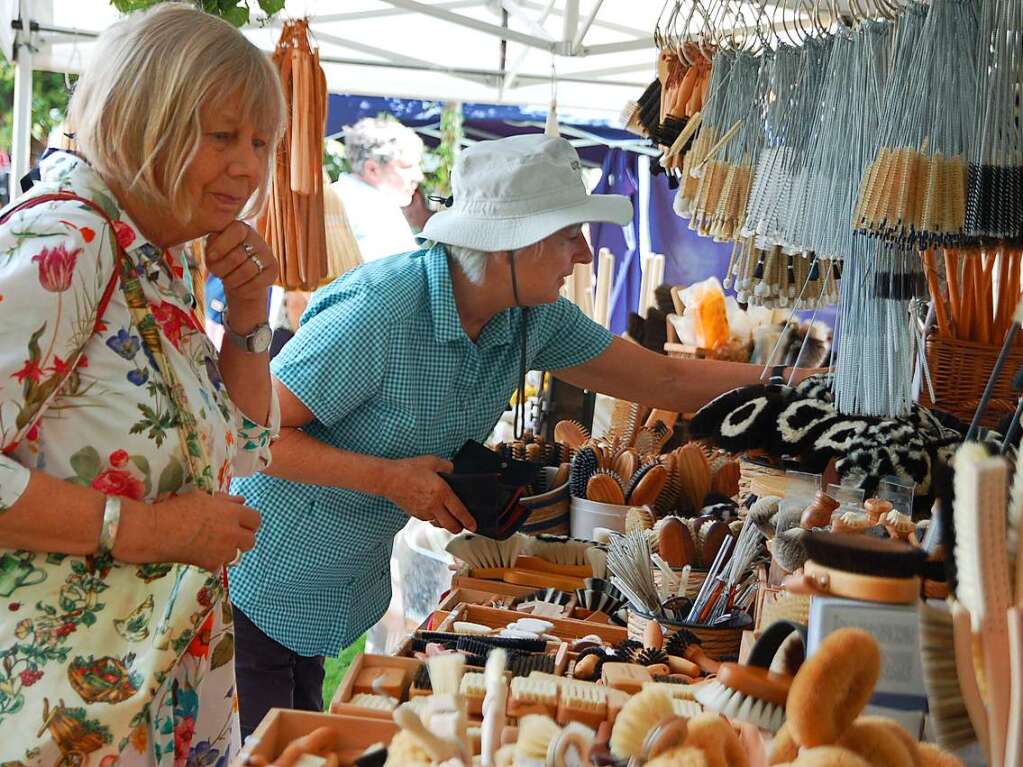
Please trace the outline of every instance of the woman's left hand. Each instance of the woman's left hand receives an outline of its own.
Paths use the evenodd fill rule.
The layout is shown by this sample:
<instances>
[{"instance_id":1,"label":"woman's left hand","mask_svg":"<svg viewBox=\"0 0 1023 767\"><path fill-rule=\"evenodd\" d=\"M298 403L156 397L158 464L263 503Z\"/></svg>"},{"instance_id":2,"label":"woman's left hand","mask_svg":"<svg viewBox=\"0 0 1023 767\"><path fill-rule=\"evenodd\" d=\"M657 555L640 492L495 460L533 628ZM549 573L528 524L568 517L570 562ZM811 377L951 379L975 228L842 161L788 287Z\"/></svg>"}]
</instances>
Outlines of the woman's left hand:
<instances>
[{"instance_id":1,"label":"woman's left hand","mask_svg":"<svg viewBox=\"0 0 1023 767\"><path fill-rule=\"evenodd\" d=\"M241 221L235 221L222 231L209 236L206 241L205 252L206 269L223 281L228 306L233 308L240 304L252 303L261 307L265 316L267 293L278 277L278 264L268 245L256 231Z\"/></svg>"}]
</instances>

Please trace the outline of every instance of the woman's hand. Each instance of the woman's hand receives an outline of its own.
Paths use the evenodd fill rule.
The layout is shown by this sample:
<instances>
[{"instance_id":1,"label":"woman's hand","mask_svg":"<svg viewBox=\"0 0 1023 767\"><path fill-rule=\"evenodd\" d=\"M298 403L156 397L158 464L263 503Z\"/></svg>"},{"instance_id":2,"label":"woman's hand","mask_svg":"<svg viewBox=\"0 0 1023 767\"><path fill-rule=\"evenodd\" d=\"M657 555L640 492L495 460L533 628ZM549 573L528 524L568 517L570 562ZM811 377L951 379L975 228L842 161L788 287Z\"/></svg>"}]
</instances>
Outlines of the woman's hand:
<instances>
[{"instance_id":1,"label":"woman's hand","mask_svg":"<svg viewBox=\"0 0 1023 767\"><path fill-rule=\"evenodd\" d=\"M454 533L475 529L475 521L450 487L438 473L451 473L454 467L449 461L433 456L423 456L414 458L388 461L389 466L384 479L383 495L412 516Z\"/></svg>"},{"instance_id":2,"label":"woman's hand","mask_svg":"<svg viewBox=\"0 0 1023 767\"><path fill-rule=\"evenodd\" d=\"M123 514L121 530L113 551L115 558L132 563L173 562L194 565L213 572L234 560L238 553L250 550L255 544L255 536L260 524L260 516L257 511L244 505L244 498L221 493L211 495L196 491L144 506L148 513Z\"/></svg>"},{"instance_id":3,"label":"woman's hand","mask_svg":"<svg viewBox=\"0 0 1023 767\"><path fill-rule=\"evenodd\" d=\"M235 322L255 325L266 320L267 304L267 291L278 278L278 263L267 244L258 233L241 221L235 221L222 231L207 238L205 248L205 262L208 272L222 279L233 328L237 332L246 332L252 328L235 327Z\"/></svg>"}]
</instances>

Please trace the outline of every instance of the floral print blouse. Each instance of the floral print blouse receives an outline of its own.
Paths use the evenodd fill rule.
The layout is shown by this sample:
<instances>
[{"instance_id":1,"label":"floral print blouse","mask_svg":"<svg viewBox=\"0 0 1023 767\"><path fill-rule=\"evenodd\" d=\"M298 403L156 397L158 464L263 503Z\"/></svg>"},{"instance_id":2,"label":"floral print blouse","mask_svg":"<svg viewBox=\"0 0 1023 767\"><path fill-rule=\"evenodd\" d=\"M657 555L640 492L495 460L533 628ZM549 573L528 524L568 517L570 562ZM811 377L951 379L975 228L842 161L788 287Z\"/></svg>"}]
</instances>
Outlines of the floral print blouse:
<instances>
[{"instance_id":1,"label":"floral print blouse","mask_svg":"<svg viewBox=\"0 0 1023 767\"><path fill-rule=\"evenodd\" d=\"M232 404L218 370L217 354L193 311L194 299L180 261L145 239L99 176L81 157L58 152L43 160L40 182L29 195L68 191L99 204L113 224L79 201L49 201L15 212L0 230L0 514L16 503L27 485L30 468L111 495L154 502L195 490L190 466L199 455L208 457L199 485L227 492L232 476L255 473L269 464L269 445L280 424L276 399L268 427L248 421ZM0 740L0 763L43 764L107 763L214 767L228 762L237 743L232 621L223 575L183 565L156 563L137 566L99 558L5 550L0 542ZM140 284L166 360L180 389L174 399L118 285L95 333L97 307L115 269L117 240ZM187 402L188 413L178 412L174 400Z\"/></svg>"}]
</instances>

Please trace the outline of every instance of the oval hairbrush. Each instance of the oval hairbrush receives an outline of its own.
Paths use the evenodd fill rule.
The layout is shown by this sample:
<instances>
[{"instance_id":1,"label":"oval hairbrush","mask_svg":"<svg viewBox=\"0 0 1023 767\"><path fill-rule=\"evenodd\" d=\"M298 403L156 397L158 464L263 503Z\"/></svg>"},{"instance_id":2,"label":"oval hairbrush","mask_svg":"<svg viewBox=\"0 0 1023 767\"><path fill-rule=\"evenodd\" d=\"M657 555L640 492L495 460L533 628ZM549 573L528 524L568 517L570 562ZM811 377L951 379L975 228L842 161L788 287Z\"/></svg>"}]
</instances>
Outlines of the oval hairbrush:
<instances>
[{"instance_id":1,"label":"oval hairbrush","mask_svg":"<svg viewBox=\"0 0 1023 767\"><path fill-rule=\"evenodd\" d=\"M668 473L665 467L654 463L644 474L627 495L627 502L633 505L641 506L645 505L652 506L666 485L668 478Z\"/></svg>"},{"instance_id":2,"label":"oval hairbrush","mask_svg":"<svg viewBox=\"0 0 1023 767\"><path fill-rule=\"evenodd\" d=\"M659 554L670 567L677 569L693 564L696 556L696 550L690 530L683 521L677 517L667 517L657 523Z\"/></svg>"},{"instance_id":3,"label":"oval hairbrush","mask_svg":"<svg viewBox=\"0 0 1023 767\"><path fill-rule=\"evenodd\" d=\"M609 470L598 470L588 481L586 489L586 496L588 500L608 504L621 505L625 504L625 494L623 490L621 481L617 474Z\"/></svg>"}]
</instances>

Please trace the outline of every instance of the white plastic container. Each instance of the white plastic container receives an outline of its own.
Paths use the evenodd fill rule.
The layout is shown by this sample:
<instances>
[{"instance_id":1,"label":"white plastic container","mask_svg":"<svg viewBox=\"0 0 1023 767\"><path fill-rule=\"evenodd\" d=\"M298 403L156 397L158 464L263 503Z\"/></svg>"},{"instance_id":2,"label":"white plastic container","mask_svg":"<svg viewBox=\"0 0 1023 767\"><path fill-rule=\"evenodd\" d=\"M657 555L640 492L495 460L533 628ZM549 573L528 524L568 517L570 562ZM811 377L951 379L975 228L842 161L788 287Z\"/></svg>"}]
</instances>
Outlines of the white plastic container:
<instances>
[{"instance_id":1,"label":"white plastic container","mask_svg":"<svg viewBox=\"0 0 1023 767\"><path fill-rule=\"evenodd\" d=\"M594 528L602 527L619 532L625 532L626 516L630 506L609 504L573 497L571 501L570 514L570 528L572 537L589 540L594 540Z\"/></svg>"}]
</instances>

